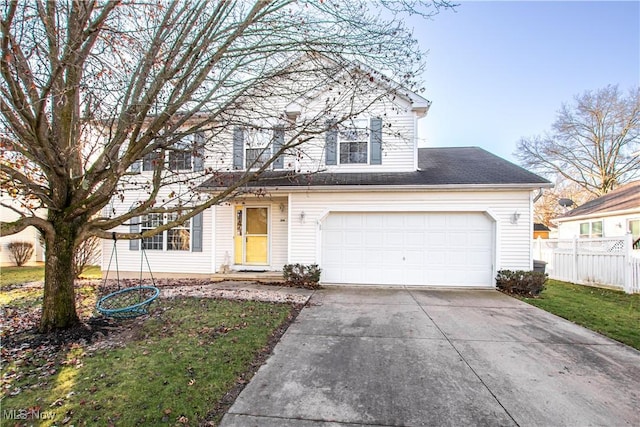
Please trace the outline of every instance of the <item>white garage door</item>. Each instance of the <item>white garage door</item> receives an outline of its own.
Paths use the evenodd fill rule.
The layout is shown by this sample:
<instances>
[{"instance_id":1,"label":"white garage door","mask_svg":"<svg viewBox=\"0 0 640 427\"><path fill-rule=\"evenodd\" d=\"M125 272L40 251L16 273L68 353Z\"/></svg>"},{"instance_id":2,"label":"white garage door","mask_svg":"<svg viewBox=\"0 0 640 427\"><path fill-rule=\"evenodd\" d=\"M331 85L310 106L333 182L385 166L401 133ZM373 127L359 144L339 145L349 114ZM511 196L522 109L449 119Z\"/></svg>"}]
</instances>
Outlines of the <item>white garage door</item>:
<instances>
[{"instance_id":1,"label":"white garage door","mask_svg":"<svg viewBox=\"0 0 640 427\"><path fill-rule=\"evenodd\" d=\"M456 213L447 212L429 213L354 212L350 213L330 213L322 224L322 282L328 283L439 286L493 286L492 268L494 224L488 216L480 212Z\"/></svg>"}]
</instances>

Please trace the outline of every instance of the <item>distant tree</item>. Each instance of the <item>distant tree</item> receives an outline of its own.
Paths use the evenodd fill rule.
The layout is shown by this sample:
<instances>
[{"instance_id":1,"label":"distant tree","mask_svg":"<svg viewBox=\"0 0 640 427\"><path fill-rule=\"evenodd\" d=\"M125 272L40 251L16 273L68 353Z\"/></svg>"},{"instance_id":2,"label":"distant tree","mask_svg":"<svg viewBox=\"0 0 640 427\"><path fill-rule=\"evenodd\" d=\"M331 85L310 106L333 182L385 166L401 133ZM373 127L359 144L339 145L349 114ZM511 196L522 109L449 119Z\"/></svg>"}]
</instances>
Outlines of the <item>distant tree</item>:
<instances>
[{"instance_id":1,"label":"distant tree","mask_svg":"<svg viewBox=\"0 0 640 427\"><path fill-rule=\"evenodd\" d=\"M552 220L559 216L565 214L571 207L564 207L559 204L559 200L564 198L572 200L576 206L581 205L594 198L593 194L587 191L574 182L568 181L560 177L558 177L553 188L545 190L541 198L536 201L534 205L534 222L543 224L547 226L554 226Z\"/></svg>"},{"instance_id":2,"label":"distant tree","mask_svg":"<svg viewBox=\"0 0 640 427\"><path fill-rule=\"evenodd\" d=\"M622 184L640 176L640 88L630 89L626 96L618 90L618 86L611 85L595 91L588 91L575 97L573 104L563 104L550 131L543 135L520 139L518 144L516 154L523 166L550 177L558 175L568 182L572 182L585 189L592 198L605 194Z\"/></svg>"},{"instance_id":3,"label":"distant tree","mask_svg":"<svg viewBox=\"0 0 640 427\"><path fill-rule=\"evenodd\" d=\"M352 101L360 95L367 94L372 102L404 88L416 91L424 55L398 15L407 12L430 16L449 4L445 1L383 0L321 1L317 0L225 1L174 1L132 2L99 0L3 1L0 43L0 191L5 192L22 206L2 205L20 214L19 220L0 223L5 236L33 226L41 232L46 243L45 285L40 331L69 327L79 321L74 302L74 251L91 236L110 238L110 230L142 215L153 213L169 215L171 221L140 234L118 232L117 239L135 239L151 236L181 224L215 204L229 200L243 184L266 169L279 156L326 130L328 116L343 122L369 108ZM219 194L203 194L192 190L206 178L215 177L219 171L201 168L186 174L171 173L174 165L218 157L219 137L237 126L247 126L271 119L273 95L295 100L313 94L324 109L320 114L287 124L286 139L268 160L259 155L262 166L252 170ZM126 186L136 186L145 197L125 212L100 213ZM180 144L186 137L199 138L205 133L211 139L199 142L203 150L190 151ZM372 86L387 76L388 93L372 96ZM141 164L153 168L153 176L145 181L134 174ZM162 192L173 184L180 184L178 192ZM167 163L156 161L173 152Z\"/></svg>"}]
</instances>

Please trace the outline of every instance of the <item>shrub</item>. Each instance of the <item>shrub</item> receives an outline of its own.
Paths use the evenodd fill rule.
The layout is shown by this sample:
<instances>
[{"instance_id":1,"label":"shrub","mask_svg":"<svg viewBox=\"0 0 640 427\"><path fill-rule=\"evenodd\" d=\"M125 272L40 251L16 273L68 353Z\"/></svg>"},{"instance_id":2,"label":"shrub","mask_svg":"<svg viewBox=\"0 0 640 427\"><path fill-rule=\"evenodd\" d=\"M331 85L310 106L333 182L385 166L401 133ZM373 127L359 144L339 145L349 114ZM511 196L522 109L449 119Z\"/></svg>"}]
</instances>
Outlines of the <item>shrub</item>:
<instances>
[{"instance_id":1,"label":"shrub","mask_svg":"<svg viewBox=\"0 0 640 427\"><path fill-rule=\"evenodd\" d=\"M81 242L75 249L73 261L73 272L75 278L79 278L81 274L87 266L99 263L101 252L101 240L94 236L92 236Z\"/></svg>"},{"instance_id":2,"label":"shrub","mask_svg":"<svg viewBox=\"0 0 640 427\"><path fill-rule=\"evenodd\" d=\"M11 253L16 265L19 267L25 264L31 257L33 253L33 244L23 241L14 241L16 242L11 242L7 245L8 249Z\"/></svg>"},{"instance_id":3,"label":"shrub","mask_svg":"<svg viewBox=\"0 0 640 427\"><path fill-rule=\"evenodd\" d=\"M529 296L537 296L544 290L544 286L548 278L547 274L539 272L517 270L519 271L503 270L499 270L496 279L497 288L507 293Z\"/></svg>"},{"instance_id":4,"label":"shrub","mask_svg":"<svg viewBox=\"0 0 640 427\"><path fill-rule=\"evenodd\" d=\"M286 264L283 268L283 276L285 280L285 284L289 286L310 289L320 289L319 281L320 281L321 270L317 264L306 265L298 264Z\"/></svg>"}]
</instances>

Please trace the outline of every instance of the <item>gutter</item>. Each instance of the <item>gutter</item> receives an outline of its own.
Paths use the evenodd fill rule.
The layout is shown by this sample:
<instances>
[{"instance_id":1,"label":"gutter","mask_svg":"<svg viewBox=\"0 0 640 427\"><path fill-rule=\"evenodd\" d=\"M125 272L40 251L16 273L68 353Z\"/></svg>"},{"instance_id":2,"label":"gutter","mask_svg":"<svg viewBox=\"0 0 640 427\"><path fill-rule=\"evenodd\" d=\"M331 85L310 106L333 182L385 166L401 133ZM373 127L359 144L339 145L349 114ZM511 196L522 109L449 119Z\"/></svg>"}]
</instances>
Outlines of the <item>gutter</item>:
<instances>
[{"instance_id":1,"label":"gutter","mask_svg":"<svg viewBox=\"0 0 640 427\"><path fill-rule=\"evenodd\" d=\"M529 190L539 188L551 188L553 184L547 184L534 183L530 184L455 184L433 185L404 185L400 186L388 185L353 185L311 186L275 186L271 187L265 186L238 187L245 189L265 189L272 193L291 193L315 191L322 192L378 192L401 191L405 192L418 190L425 191L446 191L450 192L473 191L500 190L504 191L515 190ZM209 192L223 191L227 187L214 187L202 188L201 186L200 191Z\"/></svg>"}]
</instances>

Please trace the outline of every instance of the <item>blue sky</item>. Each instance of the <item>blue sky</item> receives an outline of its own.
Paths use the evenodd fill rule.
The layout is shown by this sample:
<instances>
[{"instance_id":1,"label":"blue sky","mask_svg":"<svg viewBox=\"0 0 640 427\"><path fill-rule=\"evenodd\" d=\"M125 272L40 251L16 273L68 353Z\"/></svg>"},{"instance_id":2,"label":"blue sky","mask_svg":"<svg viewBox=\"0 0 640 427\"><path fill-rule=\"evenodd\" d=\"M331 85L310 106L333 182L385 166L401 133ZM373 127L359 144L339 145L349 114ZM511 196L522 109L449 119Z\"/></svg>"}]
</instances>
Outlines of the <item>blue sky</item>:
<instances>
[{"instance_id":1,"label":"blue sky","mask_svg":"<svg viewBox=\"0 0 640 427\"><path fill-rule=\"evenodd\" d=\"M423 76L426 90L425 96L434 103L427 117L420 122L421 146L478 146L512 161L517 141L522 137L540 134L549 129L562 103L571 101L576 94L614 84L625 90L638 85L640 78L640 1L612 2L573 1L569 2L462 1L455 11L446 10L432 20L408 19L407 24L412 27L422 49L428 49L427 68Z\"/></svg>"}]
</instances>

